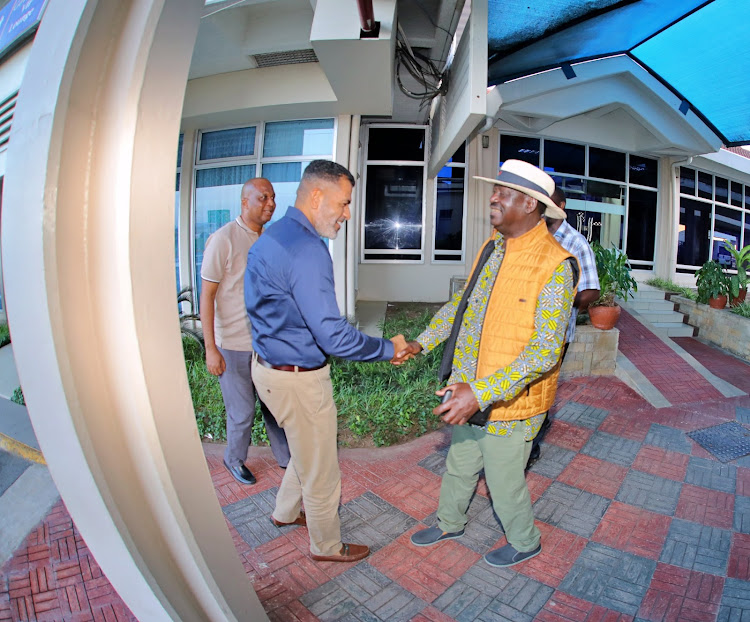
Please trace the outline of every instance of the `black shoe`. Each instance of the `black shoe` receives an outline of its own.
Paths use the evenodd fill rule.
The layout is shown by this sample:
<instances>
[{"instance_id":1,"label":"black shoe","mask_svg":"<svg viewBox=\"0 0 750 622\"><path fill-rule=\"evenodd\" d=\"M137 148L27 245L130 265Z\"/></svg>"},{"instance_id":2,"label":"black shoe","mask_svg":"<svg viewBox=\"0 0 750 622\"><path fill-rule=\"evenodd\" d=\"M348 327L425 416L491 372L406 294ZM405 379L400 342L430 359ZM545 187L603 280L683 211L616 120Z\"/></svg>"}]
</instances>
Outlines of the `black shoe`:
<instances>
[{"instance_id":1,"label":"black shoe","mask_svg":"<svg viewBox=\"0 0 750 622\"><path fill-rule=\"evenodd\" d=\"M257 480L250 470L246 467L244 463L237 466L231 467L224 459L224 464L235 480L242 484L251 485L255 484Z\"/></svg>"},{"instance_id":2,"label":"black shoe","mask_svg":"<svg viewBox=\"0 0 750 622\"><path fill-rule=\"evenodd\" d=\"M541 450L539 445L534 445L531 450L527 464L524 470L527 470L536 463L539 459L541 454Z\"/></svg>"}]
</instances>

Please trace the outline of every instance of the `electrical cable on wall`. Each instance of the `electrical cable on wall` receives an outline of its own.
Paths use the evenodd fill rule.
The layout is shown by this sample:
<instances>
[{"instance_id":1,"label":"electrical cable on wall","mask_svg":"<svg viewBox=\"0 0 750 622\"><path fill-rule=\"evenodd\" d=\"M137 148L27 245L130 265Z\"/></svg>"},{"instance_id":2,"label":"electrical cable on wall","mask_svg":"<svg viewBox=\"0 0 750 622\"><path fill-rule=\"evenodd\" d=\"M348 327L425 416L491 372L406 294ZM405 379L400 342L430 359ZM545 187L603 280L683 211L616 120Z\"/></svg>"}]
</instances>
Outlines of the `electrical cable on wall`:
<instances>
[{"instance_id":1,"label":"electrical cable on wall","mask_svg":"<svg viewBox=\"0 0 750 622\"><path fill-rule=\"evenodd\" d=\"M395 69L396 81L401 91L408 97L421 101L420 110L424 108L437 96L447 93L450 80L448 70L441 72L432 60L413 50L409 44L402 29L399 24L397 33L396 48L396 65ZM402 79L402 68L407 71L422 89L421 91L413 91L404 85Z\"/></svg>"}]
</instances>

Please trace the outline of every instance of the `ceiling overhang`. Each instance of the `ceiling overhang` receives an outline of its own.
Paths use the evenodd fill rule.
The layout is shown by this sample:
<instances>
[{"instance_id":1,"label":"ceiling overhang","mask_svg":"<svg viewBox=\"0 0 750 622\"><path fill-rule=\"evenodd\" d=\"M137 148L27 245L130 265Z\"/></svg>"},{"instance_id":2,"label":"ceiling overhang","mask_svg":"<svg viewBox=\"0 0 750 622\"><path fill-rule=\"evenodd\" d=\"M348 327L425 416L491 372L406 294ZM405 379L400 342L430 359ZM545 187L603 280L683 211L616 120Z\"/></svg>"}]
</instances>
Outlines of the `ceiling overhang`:
<instances>
[{"instance_id":1,"label":"ceiling overhang","mask_svg":"<svg viewBox=\"0 0 750 622\"><path fill-rule=\"evenodd\" d=\"M505 129L576 140L629 151L674 156L685 156L717 151L721 146L721 140L692 110L680 111L681 100L628 55L617 56L573 64L564 71L559 67L497 85L503 104L497 115L496 126Z\"/></svg>"}]
</instances>

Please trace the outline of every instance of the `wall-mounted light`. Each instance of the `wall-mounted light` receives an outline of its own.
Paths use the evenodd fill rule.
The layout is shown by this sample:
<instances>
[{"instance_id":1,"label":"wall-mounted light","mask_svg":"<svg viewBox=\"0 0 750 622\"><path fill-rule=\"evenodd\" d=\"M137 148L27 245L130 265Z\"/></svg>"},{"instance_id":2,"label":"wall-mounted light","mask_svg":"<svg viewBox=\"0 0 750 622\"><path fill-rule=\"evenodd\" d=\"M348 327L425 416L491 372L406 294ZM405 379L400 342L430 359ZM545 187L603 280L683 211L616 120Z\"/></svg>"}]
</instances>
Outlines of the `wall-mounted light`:
<instances>
[{"instance_id":1,"label":"wall-mounted light","mask_svg":"<svg viewBox=\"0 0 750 622\"><path fill-rule=\"evenodd\" d=\"M485 135L483 135L482 138L482 147L486 149L487 148L489 147L489 136Z\"/></svg>"}]
</instances>

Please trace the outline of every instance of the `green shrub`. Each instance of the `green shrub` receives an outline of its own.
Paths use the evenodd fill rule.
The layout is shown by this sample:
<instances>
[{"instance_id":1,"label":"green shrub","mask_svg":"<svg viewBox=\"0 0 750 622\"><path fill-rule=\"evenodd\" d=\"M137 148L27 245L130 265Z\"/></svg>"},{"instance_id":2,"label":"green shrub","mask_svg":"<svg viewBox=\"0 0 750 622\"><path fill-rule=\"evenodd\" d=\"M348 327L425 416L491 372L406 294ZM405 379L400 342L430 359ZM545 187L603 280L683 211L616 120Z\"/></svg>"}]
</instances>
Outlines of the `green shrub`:
<instances>
[{"instance_id":1,"label":"green shrub","mask_svg":"<svg viewBox=\"0 0 750 622\"><path fill-rule=\"evenodd\" d=\"M433 392L441 386L437 378L437 372L442 354L442 346L427 355L419 355L402 366L396 367L387 362L365 363L334 359L330 362L334 391L334 398L339 414L339 431L348 429L356 438L371 436L375 446L385 446L393 444L407 437L418 436L443 425L441 419L432 414L432 409L440 403ZM422 312L416 313L403 310L388 317L384 326L384 335L404 334L407 340L413 339L424 330L432 316L432 311L423 308Z\"/></svg>"},{"instance_id":2,"label":"green shrub","mask_svg":"<svg viewBox=\"0 0 750 622\"><path fill-rule=\"evenodd\" d=\"M206 367L203 349L203 345L191 336L183 335L183 348L186 364L186 368L196 419L197 426L201 437L216 441L226 442L226 413L219 383L218 378L209 373ZM253 444L269 443L260 408L256 403L256 415L253 423L252 436Z\"/></svg>"},{"instance_id":3,"label":"green shrub","mask_svg":"<svg viewBox=\"0 0 750 622\"><path fill-rule=\"evenodd\" d=\"M7 345L11 342L10 334L8 325L5 321L0 324L0 347Z\"/></svg>"},{"instance_id":4,"label":"green shrub","mask_svg":"<svg viewBox=\"0 0 750 622\"><path fill-rule=\"evenodd\" d=\"M729 278L722 267L717 261L709 260L696 272L696 282L698 294L697 301L704 304L708 302L710 298L717 298L723 295L728 295L730 284Z\"/></svg>"},{"instance_id":5,"label":"green shrub","mask_svg":"<svg viewBox=\"0 0 750 622\"><path fill-rule=\"evenodd\" d=\"M679 294L684 297L694 301L697 300L697 294L695 290L684 286L681 286L669 280L658 278L653 278L646 281L646 284L668 292L674 292Z\"/></svg>"},{"instance_id":6,"label":"green shrub","mask_svg":"<svg viewBox=\"0 0 750 622\"><path fill-rule=\"evenodd\" d=\"M25 406L25 400L22 389L20 386L14 389L13 393L11 397L11 401L15 403L20 405Z\"/></svg>"},{"instance_id":7,"label":"green shrub","mask_svg":"<svg viewBox=\"0 0 750 622\"><path fill-rule=\"evenodd\" d=\"M345 436L362 439L370 437L376 446L386 446L424 433L442 426L442 420L432 414L432 410L439 402L433 392L441 386L436 376L443 348L439 347L428 355L420 355L398 368L388 362L364 363L333 358L331 362L331 371L335 402L338 408L339 430ZM187 335L183 340L187 372L200 437L221 441L226 441L226 415L218 379L207 371L202 347ZM383 327L384 335L404 334L407 339L413 339L423 331L433 315L432 310L419 305L420 312L410 309L400 311L388 317ZM257 407L253 430L253 443L268 443L267 435L262 417Z\"/></svg>"},{"instance_id":8,"label":"green shrub","mask_svg":"<svg viewBox=\"0 0 750 622\"><path fill-rule=\"evenodd\" d=\"M741 304L729 308L728 310L734 313L746 318L750 318L750 302L746 301Z\"/></svg>"}]
</instances>

